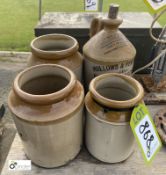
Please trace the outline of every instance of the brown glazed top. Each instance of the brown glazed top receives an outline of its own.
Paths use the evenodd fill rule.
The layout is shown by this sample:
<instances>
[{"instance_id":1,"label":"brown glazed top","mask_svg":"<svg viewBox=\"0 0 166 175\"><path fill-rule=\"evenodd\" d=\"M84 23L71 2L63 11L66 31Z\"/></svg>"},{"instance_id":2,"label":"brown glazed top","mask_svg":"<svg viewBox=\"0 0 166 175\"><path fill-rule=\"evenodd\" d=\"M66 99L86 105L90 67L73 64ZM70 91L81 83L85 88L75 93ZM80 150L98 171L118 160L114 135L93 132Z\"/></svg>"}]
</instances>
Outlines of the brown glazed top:
<instances>
[{"instance_id":1,"label":"brown glazed top","mask_svg":"<svg viewBox=\"0 0 166 175\"><path fill-rule=\"evenodd\" d=\"M40 64L55 64L62 65L71 69L72 70L74 70L82 65L83 60L83 56L78 52L76 52L76 53L70 56L59 59L43 59L37 56L32 54L29 56L28 63L28 67L31 66L37 65Z\"/></svg>"},{"instance_id":2,"label":"brown glazed top","mask_svg":"<svg viewBox=\"0 0 166 175\"><path fill-rule=\"evenodd\" d=\"M122 123L123 122L129 122L130 120L132 109L143 100L144 95L144 91L143 88L138 81L131 77L126 75L115 73L108 73L99 76L95 78L90 82L89 91L85 98L85 105L90 114L96 118L103 121Z\"/></svg>"},{"instance_id":3,"label":"brown glazed top","mask_svg":"<svg viewBox=\"0 0 166 175\"><path fill-rule=\"evenodd\" d=\"M86 107L89 113L93 116L109 122L118 122L116 123L128 122L130 121L131 111L132 111L131 109L123 110L119 110L119 111L112 108L113 109L103 106L102 106L93 99L90 93L90 91L86 96L85 101Z\"/></svg>"},{"instance_id":4,"label":"brown glazed top","mask_svg":"<svg viewBox=\"0 0 166 175\"><path fill-rule=\"evenodd\" d=\"M121 109L134 107L137 104L143 100L144 94L144 90L141 84L136 80L130 76L122 74L116 73L108 73L95 77L90 83L89 90L93 98L98 102L105 106L117 109ZM121 79L135 90L135 94L132 98L125 100L116 100L102 96L98 91L97 89L100 84L103 84L100 82L102 82L106 81L112 85L110 86L114 86L115 89L123 89L123 84L117 85L117 86L115 85L116 81L116 79L120 79L119 78ZM111 83L109 82L112 77L115 80ZM132 89L128 90L131 91L131 90ZM126 89L125 90L126 92Z\"/></svg>"},{"instance_id":5,"label":"brown glazed top","mask_svg":"<svg viewBox=\"0 0 166 175\"><path fill-rule=\"evenodd\" d=\"M74 53L78 51L79 46L77 40L74 38L68 35L62 34L47 34L38 37L33 40L32 41L30 45L31 46L31 50L34 55L36 55L41 58L48 59L59 59L73 55Z\"/></svg>"},{"instance_id":6,"label":"brown glazed top","mask_svg":"<svg viewBox=\"0 0 166 175\"><path fill-rule=\"evenodd\" d=\"M71 69L75 69L81 65L83 60L83 58L81 54L78 51L79 46L77 40L74 38L68 35L62 34L46 34L48 35L43 35L32 40L31 45L31 49L32 53L29 58L28 65L29 66L33 66L39 64L58 64L63 65L70 68Z\"/></svg>"},{"instance_id":7,"label":"brown glazed top","mask_svg":"<svg viewBox=\"0 0 166 175\"><path fill-rule=\"evenodd\" d=\"M56 122L64 120L72 116L83 106L84 92L83 88L80 82L76 80L74 73L67 68L57 65L48 64L46 65L39 65L28 68L19 74L17 76L14 81L13 87L14 88L10 91L8 99L8 104L11 111L15 116L27 122L43 125L48 123L51 122ZM70 80L66 87L54 93L43 95L36 95L30 94L25 92L19 87L21 83L25 81L24 79L21 79L21 77L26 77L26 79L29 75L33 75L32 69L34 71L36 70L40 73L48 71L54 70L55 67L57 72L62 69L63 72L64 70L64 74L68 73ZM44 70L43 68L48 68Z\"/></svg>"}]
</instances>

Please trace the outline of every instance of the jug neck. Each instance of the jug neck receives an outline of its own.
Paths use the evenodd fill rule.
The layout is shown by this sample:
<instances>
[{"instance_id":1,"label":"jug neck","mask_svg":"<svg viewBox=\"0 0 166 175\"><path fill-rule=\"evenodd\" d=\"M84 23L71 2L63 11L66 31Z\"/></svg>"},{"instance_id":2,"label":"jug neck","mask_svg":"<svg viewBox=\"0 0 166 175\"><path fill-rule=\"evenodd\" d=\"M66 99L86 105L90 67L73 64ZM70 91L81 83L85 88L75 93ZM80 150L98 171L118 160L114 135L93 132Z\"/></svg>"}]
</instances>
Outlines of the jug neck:
<instances>
[{"instance_id":1,"label":"jug neck","mask_svg":"<svg viewBox=\"0 0 166 175\"><path fill-rule=\"evenodd\" d=\"M108 31L118 30L118 28L120 25L121 23L122 25L123 20L119 18L117 19L110 19L106 18L108 19L103 19L102 22L104 27L103 27L105 31L107 31L110 32Z\"/></svg>"},{"instance_id":2,"label":"jug neck","mask_svg":"<svg viewBox=\"0 0 166 175\"><path fill-rule=\"evenodd\" d=\"M118 30L118 27L122 24L123 20L119 18L117 19L103 19L102 21L104 28L103 26L104 30L108 31L113 30Z\"/></svg>"},{"instance_id":3,"label":"jug neck","mask_svg":"<svg viewBox=\"0 0 166 175\"><path fill-rule=\"evenodd\" d=\"M114 19L106 18L105 19L99 18L94 18L91 23L90 32L90 37L92 37L102 30L109 31L107 32L114 30L118 30L119 25L123 22L123 20L119 18Z\"/></svg>"}]
</instances>

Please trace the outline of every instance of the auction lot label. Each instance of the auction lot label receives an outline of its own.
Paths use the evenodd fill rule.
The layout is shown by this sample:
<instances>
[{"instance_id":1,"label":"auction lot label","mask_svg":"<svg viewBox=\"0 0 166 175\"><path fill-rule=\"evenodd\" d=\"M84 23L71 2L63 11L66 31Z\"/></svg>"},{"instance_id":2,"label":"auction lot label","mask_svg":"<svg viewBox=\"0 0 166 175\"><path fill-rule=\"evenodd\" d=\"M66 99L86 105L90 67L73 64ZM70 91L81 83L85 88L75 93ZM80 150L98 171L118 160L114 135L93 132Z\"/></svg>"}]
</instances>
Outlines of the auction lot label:
<instances>
[{"instance_id":1,"label":"auction lot label","mask_svg":"<svg viewBox=\"0 0 166 175\"><path fill-rule=\"evenodd\" d=\"M130 124L131 127L134 135L141 150L144 158L147 163L150 163L160 149L162 145L159 137L155 127L153 121L147 108L144 104L140 103L137 107L135 107L132 113Z\"/></svg>"},{"instance_id":2,"label":"auction lot label","mask_svg":"<svg viewBox=\"0 0 166 175\"><path fill-rule=\"evenodd\" d=\"M98 0L84 0L85 10L86 11L97 11L98 9Z\"/></svg>"},{"instance_id":3,"label":"auction lot label","mask_svg":"<svg viewBox=\"0 0 166 175\"><path fill-rule=\"evenodd\" d=\"M164 8L165 6L166 8L166 0L144 0L147 5L155 12L156 12Z\"/></svg>"}]
</instances>

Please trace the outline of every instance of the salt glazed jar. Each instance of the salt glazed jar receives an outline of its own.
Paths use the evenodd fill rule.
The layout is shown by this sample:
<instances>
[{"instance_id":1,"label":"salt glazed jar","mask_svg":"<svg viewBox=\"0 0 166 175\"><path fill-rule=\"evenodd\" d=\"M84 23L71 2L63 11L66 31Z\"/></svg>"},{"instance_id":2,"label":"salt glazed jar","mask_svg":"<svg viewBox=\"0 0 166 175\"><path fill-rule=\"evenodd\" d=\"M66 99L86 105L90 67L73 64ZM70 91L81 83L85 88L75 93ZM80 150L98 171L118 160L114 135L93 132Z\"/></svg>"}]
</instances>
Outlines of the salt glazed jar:
<instances>
[{"instance_id":1,"label":"salt glazed jar","mask_svg":"<svg viewBox=\"0 0 166 175\"><path fill-rule=\"evenodd\" d=\"M28 66L31 66L41 64L57 64L65 66L72 70L76 75L79 81L82 81L82 67L83 59L82 55L78 52L79 45L76 39L70 36L63 34L48 34L36 38L32 41L30 45L31 47L31 51L32 53L28 59Z\"/></svg>"},{"instance_id":2,"label":"salt glazed jar","mask_svg":"<svg viewBox=\"0 0 166 175\"><path fill-rule=\"evenodd\" d=\"M91 37L89 41L84 45L83 49L83 53L85 60L85 83L86 89L90 82L93 78L104 73L107 73L111 72L129 74L131 73L133 67L135 55L136 55L136 51L134 47L130 41L119 31L118 26L122 23L122 19L118 18L117 17L119 5L111 5L109 11L108 18L103 19L101 18L94 18L94 20L92 20L90 33Z\"/></svg>"},{"instance_id":3,"label":"salt glazed jar","mask_svg":"<svg viewBox=\"0 0 166 175\"><path fill-rule=\"evenodd\" d=\"M28 158L37 165L49 168L61 166L67 164L71 160L79 153L82 143L82 135L84 95L83 87L80 82L76 80L74 73L69 69L62 66L51 64L44 64L31 67L26 69L17 75L14 81L13 87L8 98L8 104L10 109L13 114L14 121L23 144L25 152Z\"/></svg>"},{"instance_id":4,"label":"salt glazed jar","mask_svg":"<svg viewBox=\"0 0 166 175\"><path fill-rule=\"evenodd\" d=\"M87 148L92 155L98 159L104 162L111 163L115 163L120 162L128 158L133 151L135 139L131 130L129 122L131 117L132 110L138 103L142 101L144 94L143 88L138 81L129 76L121 74L113 73L108 73L99 76L93 79L90 84L89 91L85 98L86 114L86 144Z\"/></svg>"}]
</instances>

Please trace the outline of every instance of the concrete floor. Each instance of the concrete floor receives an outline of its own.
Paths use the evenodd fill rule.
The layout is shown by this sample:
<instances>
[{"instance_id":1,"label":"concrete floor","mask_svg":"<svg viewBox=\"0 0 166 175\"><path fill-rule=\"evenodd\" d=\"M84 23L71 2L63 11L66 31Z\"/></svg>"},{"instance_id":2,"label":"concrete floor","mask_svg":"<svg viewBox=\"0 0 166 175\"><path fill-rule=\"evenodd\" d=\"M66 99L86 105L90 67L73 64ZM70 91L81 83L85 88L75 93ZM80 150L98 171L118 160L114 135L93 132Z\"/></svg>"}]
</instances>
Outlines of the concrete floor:
<instances>
[{"instance_id":1,"label":"concrete floor","mask_svg":"<svg viewBox=\"0 0 166 175\"><path fill-rule=\"evenodd\" d=\"M0 125L2 125L3 131L1 136L0 137L0 174L5 161L7 155L16 132L15 125L14 125L12 117L7 105L7 100L8 94L11 88L14 78L18 72L19 72L26 67L26 60L28 56L28 53L20 53L4 52L0 52L0 104L4 104L6 110L3 118L1 122L0 120Z\"/></svg>"}]
</instances>

